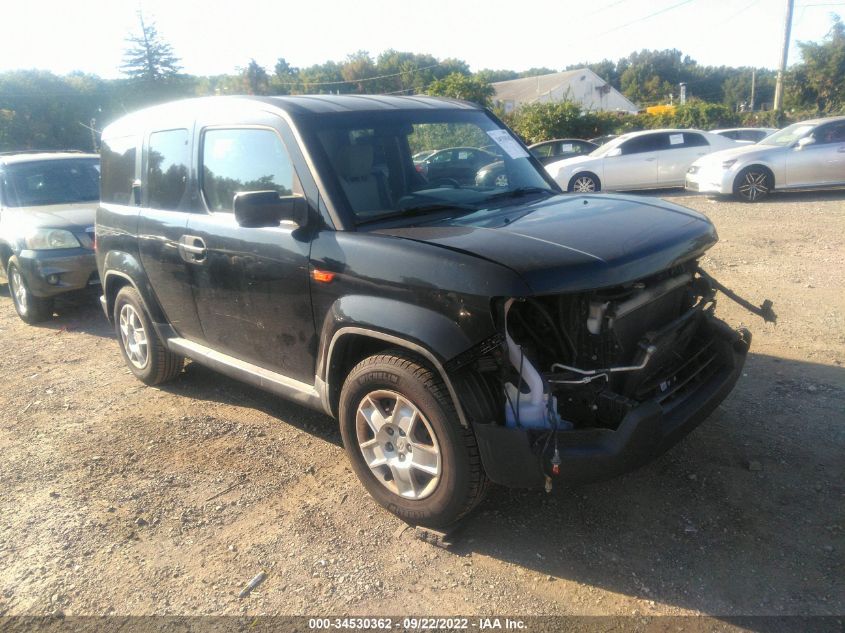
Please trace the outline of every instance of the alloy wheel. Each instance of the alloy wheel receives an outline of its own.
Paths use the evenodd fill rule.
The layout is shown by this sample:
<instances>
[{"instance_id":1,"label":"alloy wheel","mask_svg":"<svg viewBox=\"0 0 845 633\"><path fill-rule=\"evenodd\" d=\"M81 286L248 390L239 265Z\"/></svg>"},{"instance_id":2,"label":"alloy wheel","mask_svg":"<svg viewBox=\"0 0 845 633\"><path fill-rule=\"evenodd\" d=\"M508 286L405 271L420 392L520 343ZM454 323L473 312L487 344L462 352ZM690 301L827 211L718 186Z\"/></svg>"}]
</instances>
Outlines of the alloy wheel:
<instances>
[{"instance_id":1,"label":"alloy wheel","mask_svg":"<svg viewBox=\"0 0 845 633\"><path fill-rule=\"evenodd\" d=\"M13 296L21 314L26 314L28 310L28 293L24 282L19 271L16 267L12 267L10 271L9 279Z\"/></svg>"},{"instance_id":2,"label":"alloy wheel","mask_svg":"<svg viewBox=\"0 0 845 633\"><path fill-rule=\"evenodd\" d=\"M585 176L580 177L576 178L573 184L573 191L581 193L595 192L596 188L595 181L591 177Z\"/></svg>"},{"instance_id":3,"label":"alloy wheel","mask_svg":"<svg viewBox=\"0 0 845 633\"><path fill-rule=\"evenodd\" d=\"M365 462L377 480L391 492L407 499L420 500L432 494L440 481L442 466L440 446L431 425L419 409L405 397L393 391L379 390L368 393L360 402L356 412L356 433L359 447Z\"/></svg>"},{"instance_id":4,"label":"alloy wheel","mask_svg":"<svg viewBox=\"0 0 845 633\"><path fill-rule=\"evenodd\" d=\"M765 196L769 193L768 176L765 172L757 171L747 171L738 187L739 195L749 201L754 201Z\"/></svg>"},{"instance_id":5,"label":"alloy wheel","mask_svg":"<svg viewBox=\"0 0 845 633\"><path fill-rule=\"evenodd\" d=\"M148 361L148 342L146 333L139 315L132 305L127 303L120 308L119 325L122 344L128 358L131 363L139 369L143 369Z\"/></svg>"}]
</instances>

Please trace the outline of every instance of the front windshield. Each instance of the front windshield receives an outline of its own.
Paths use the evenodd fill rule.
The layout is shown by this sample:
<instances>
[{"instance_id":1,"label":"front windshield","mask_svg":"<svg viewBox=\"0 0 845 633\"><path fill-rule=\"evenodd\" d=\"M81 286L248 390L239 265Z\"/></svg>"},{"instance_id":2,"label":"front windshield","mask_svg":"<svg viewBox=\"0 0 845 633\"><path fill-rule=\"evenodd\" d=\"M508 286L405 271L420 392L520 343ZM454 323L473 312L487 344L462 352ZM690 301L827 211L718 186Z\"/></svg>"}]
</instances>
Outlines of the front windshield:
<instances>
[{"instance_id":1,"label":"front windshield","mask_svg":"<svg viewBox=\"0 0 845 633\"><path fill-rule=\"evenodd\" d=\"M813 130L815 126L802 123L796 123L774 133L758 142L758 144L765 145L781 146L783 147L791 145L796 141L808 135Z\"/></svg>"},{"instance_id":2,"label":"front windshield","mask_svg":"<svg viewBox=\"0 0 845 633\"><path fill-rule=\"evenodd\" d=\"M321 117L315 135L323 155L323 170L330 171L357 224L400 216L421 215L439 212L464 212L502 204L522 196L558 193L552 181L535 167L528 153L508 130L502 128L484 112L445 109L433 111L397 110L386 112L360 112Z\"/></svg>"},{"instance_id":3,"label":"front windshield","mask_svg":"<svg viewBox=\"0 0 845 633\"><path fill-rule=\"evenodd\" d=\"M604 156L606 153L622 144L627 138L627 136L620 136L610 140L597 148L589 154L589 156L596 157Z\"/></svg>"},{"instance_id":4,"label":"front windshield","mask_svg":"<svg viewBox=\"0 0 845 633\"><path fill-rule=\"evenodd\" d=\"M4 169L2 181L5 204L10 207L22 207L99 201L99 164L96 158L38 160L8 164Z\"/></svg>"}]
</instances>

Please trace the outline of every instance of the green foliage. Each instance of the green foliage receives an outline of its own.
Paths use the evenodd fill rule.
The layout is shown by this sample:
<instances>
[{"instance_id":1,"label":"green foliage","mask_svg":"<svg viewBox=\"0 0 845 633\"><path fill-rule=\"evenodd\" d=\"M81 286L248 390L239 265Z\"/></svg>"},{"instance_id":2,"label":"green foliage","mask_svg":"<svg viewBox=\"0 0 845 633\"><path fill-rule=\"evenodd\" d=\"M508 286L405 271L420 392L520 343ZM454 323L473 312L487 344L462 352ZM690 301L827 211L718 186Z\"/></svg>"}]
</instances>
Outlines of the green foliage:
<instances>
[{"instance_id":1,"label":"green foliage","mask_svg":"<svg viewBox=\"0 0 845 633\"><path fill-rule=\"evenodd\" d=\"M414 125L414 132L407 137L413 154L430 149L440 149L450 147L482 147L491 144L491 139L478 126L471 124L452 124L435 123Z\"/></svg>"},{"instance_id":2,"label":"green foliage","mask_svg":"<svg viewBox=\"0 0 845 633\"><path fill-rule=\"evenodd\" d=\"M284 58L279 58L274 68L274 73L269 79L269 87L271 94L278 95L284 95L291 94L292 90L296 88L298 83L299 69L291 66Z\"/></svg>"},{"instance_id":3,"label":"green foliage","mask_svg":"<svg viewBox=\"0 0 845 633\"><path fill-rule=\"evenodd\" d=\"M475 74L477 77L489 83L512 80L520 77L519 73L511 70L502 70L484 69Z\"/></svg>"},{"instance_id":4,"label":"green foliage","mask_svg":"<svg viewBox=\"0 0 845 633\"><path fill-rule=\"evenodd\" d=\"M126 41L132 45L125 52L123 63L120 70L131 79L144 81L149 83L162 81L176 76L180 72L179 59L174 54L171 46L160 37L154 22L145 22L143 15L139 10L138 15L141 30L140 34L128 37Z\"/></svg>"},{"instance_id":5,"label":"green foliage","mask_svg":"<svg viewBox=\"0 0 845 633\"><path fill-rule=\"evenodd\" d=\"M429 95L449 97L473 102L486 107L490 105L494 91L493 87L482 79L454 72L444 78L435 81L429 85L426 91Z\"/></svg>"},{"instance_id":6,"label":"green foliage","mask_svg":"<svg viewBox=\"0 0 845 633\"><path fill-rule=\"evenodd\" d=\"M60 77L44 71L16 71L0 75L0 150L7 151L22 149L76 149L92 151L93 147L91 132L84 126L89 126L92 118L99 118L101 109L107 108L107 98L104 81L91 76L78 74L65 77Z\"/></svg>"},{"instance_id":7,"label":"green foliage","mask_svg":"<svg viewBox=\"0 0 845 633\"><path fill-rule=\"evenodd\" d=\"M270 93L270 79L265 68L260 65L255 59L251 59L248 65L241 72L241 76L243 84L243 92L252 95L265 95Z\"/></svg>"},{"instance_id":8,"label":"green foliage","mask_svg":"<svg viewBox=\"0 0 845 633\"><path fill-rule=\"evenodd\" d=\"M824 41L820 43L808 42L799 42L803 64L797 69L793 87L800 94L798 101L804 104L814 103L819 113L845 107L845 26L838 16L834 16L833 24Z\"/></svg>"},{"instance_id":9,"label":"green foliage","mask_svg":"<svg viewBox=\"0 0 845 633\"><path fill-rule=\"evenodd\" d=\"M585 112L576 104L569 102L558 102L556 103L535 103L526 105L505 116L506 123L529 144L556 138L590 138L608 133L614 129L619 120L616 114Z\"/></svg>"}]
</instances>

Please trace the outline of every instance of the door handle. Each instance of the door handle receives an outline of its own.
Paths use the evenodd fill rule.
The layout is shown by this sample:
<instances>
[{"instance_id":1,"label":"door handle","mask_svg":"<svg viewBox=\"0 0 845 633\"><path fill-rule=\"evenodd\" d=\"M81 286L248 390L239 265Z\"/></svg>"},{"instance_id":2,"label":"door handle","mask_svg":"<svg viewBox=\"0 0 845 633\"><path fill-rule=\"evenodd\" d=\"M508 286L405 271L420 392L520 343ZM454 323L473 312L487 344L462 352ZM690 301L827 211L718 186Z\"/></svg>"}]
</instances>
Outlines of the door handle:
<instances>
[{"instance_id":1,"label":"door handle","mask_svg":"<svg viewBox=\"0 0 845 633\"><path fill-rule=\"evenodd\" d=\"M185 262L194 263L201 263L205 261L207 250L204 240L200 237L188 235L184 235L180 237L178 247L180 255Z\"/></svg>"},{"instance_id":2,"label":"door handle","mask_svg":"<svg viewBox=\"0 0 845 633\"><path fill-rule=\"evenodd\" d=\"M652 162L656 160L656 157L650 157L643 159L647 162Z\"/></svg>"},{"instance_id":3,"label":"door handle","mask_svg":"<svg viewBox=\"0 0 845 633\"><path fill-rule=\"evenodd\" d=\"M845 146L842 146L838 148L837 152L840 153L845 153Z\"/></svg>"}]
</instances>

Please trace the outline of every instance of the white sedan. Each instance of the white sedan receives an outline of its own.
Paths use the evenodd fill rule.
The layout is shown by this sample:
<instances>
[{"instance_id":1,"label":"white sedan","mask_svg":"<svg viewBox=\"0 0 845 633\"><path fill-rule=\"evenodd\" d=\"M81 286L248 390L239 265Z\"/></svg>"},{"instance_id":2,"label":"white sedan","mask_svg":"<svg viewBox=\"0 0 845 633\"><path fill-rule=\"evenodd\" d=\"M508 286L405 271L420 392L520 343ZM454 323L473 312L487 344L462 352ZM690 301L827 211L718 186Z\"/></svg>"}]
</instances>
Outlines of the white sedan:
<instances>
[{"instance_id":1,"label":"white sedan","mask_svg":"<svg viewBox=\"0 0 845 633\"><path fill-rule=\"evenodd\" d=\"M664 129L628 133L611 140L587 156L571 158L551 163L545 167L548 172L564 190L572 192L592 192L602 190L624 190L677 187L683 187L687 170L694 161L711 152L739 146L736 142L721 136L697 130L675 129Z\"/></svg>"},{"instance_id":2,"label":"white sedan","mask_svg":"<svg viewBox=\"0 0 845 633\"><path fill-rule=\"evenodd\" d=\"M773 189L837 188L845 185L845 116L800 121L777 132L757 143L715 153L698 160L689 168L686 178L686 189L693 191L721 194L732 194L743 201L752 202L762 199Z\"/></svg>"}]
</instances>

